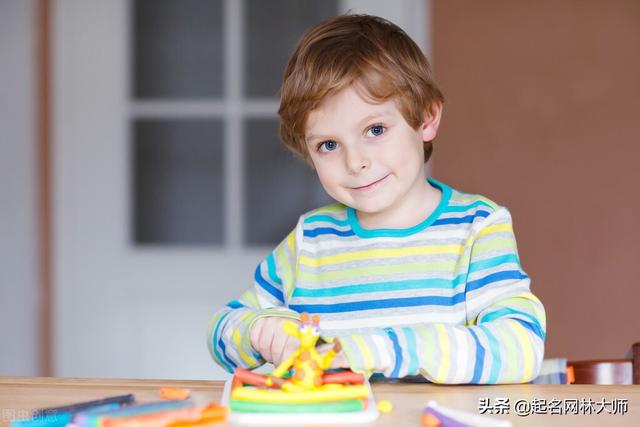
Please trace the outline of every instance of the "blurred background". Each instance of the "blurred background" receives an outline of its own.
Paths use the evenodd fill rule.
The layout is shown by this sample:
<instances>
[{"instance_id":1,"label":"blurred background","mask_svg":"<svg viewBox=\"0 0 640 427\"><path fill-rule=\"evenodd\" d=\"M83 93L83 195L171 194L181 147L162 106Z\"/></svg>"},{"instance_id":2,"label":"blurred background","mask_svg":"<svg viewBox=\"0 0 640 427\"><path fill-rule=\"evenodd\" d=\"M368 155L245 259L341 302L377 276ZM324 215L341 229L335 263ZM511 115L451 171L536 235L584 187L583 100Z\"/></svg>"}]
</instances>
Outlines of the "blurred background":
<instances>
[{"instance_id":1,"label":"blurred background","mask_svg":"<svg viewBox=\"0 0 640 427\"><path fill-rule=\"evenodd\" d=\"M446 99L443 122L426 173L460 190L483 194L511 209L522 263L547 311L548 335L545 356L575 359L622 358L640 337L638 267L640 259L636 218L640 209L640 119L640 2L629 0L455 1L271 0L0 0L0 357L0 375L38 375L149 378L222 378L226 374L211 361L206 346L207 323L212 314L251 285L256 264L293 228L300 213L330 202L311 170L282 146L277 137L278 90L287 57L305 29L325 18L349 11L382 15L404 28L428 55Z\"/></svg>"}]
</instances>

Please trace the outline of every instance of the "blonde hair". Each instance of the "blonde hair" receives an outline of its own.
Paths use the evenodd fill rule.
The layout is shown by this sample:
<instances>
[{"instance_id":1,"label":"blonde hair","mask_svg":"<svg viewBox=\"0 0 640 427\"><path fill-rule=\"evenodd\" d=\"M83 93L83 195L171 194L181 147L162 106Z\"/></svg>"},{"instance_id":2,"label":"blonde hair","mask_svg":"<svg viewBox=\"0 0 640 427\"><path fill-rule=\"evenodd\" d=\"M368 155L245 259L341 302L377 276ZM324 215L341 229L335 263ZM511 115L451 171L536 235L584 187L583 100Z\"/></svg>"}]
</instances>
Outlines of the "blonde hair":
<instances>
[{"instance_id":1,"label":"blonde hair","mask_svg":"<svg viewBox=\"0 0 640 427\"><path fill-rule=\"evenodd\" d=\"M381 103L391 99L395 100L400 111L406 121L415 130L424 122L425 113L435 116L435 107L444 102L444 97L434 82L428 61L413 40L400 28L386 19L368 15L341 15L324 21L308 30L299 41L286 67L280 93L280 136L286 146L309 162L309 156L305 141L305 127L309 113L320 105L323 99L353 84L369 101ZM432 141L424 141L425 163L432 153Z\"/></svg>"}]
</instances>

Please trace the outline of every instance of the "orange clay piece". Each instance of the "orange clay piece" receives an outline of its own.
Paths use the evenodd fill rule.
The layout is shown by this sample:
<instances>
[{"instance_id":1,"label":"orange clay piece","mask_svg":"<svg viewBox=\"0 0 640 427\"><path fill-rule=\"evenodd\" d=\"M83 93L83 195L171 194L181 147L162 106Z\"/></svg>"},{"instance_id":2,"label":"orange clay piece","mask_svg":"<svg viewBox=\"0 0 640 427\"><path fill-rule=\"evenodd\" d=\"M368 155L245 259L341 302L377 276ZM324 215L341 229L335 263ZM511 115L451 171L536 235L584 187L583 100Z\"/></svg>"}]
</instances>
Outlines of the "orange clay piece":
<instances>
[{"instance_id":1,"label":"orange clay piece","mask_svg":"<svg viewBox=\"0 0 640 427\"><path fill-rule=\"evenodd\" d=\"M440 427L442 423L441 422L437 417L430 413L426 413L421 416L421 423L422 427Z\"/></svg>"},{"instance_id":2,"label":"orange clay piece","mask_svg":"<svg viewBox=\"0 0 640 427\"><path fill-rule=\"evenodd\" d=\"M224 406L212 403L203 408L200 414L200 418L192 420L179 420L169 424L165 427L188 427L218 425L218 423L225 420L227 415L227 408Z\"/></svg>"},{"instance_id":3,"label":"orange clay piece","mask_svg":"<svg viewBox=\"0 0 640 427\"><path fill-rule=\"evenodd\" d=\"M190 390L185 388L171 387L160 387L160 396L162 399L173 400L185 400L189 398L190 394Z\"/></svg>"}]
</instances>

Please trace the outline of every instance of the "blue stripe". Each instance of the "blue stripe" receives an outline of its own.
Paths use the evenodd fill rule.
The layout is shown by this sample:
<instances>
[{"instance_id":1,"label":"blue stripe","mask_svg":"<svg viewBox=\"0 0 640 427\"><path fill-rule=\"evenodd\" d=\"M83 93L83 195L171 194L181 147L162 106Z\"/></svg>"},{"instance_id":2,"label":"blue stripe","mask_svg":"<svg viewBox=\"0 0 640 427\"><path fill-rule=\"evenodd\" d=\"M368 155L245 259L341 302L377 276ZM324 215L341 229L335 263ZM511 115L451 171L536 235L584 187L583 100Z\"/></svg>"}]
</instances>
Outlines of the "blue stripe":
<instances>
[{"instance_id":1,"label":"blue stripe","mask_svg":"<svg viewBox=\"0 0 640 427\"><path fill-rule=\"evenodd\" d=\"M492 357L492 362L489 380L488 380L487 384L493 384L497 383L501 363L500 350L498 341L488 328L481 325L477 326L484 332L488 339L491 351Z\"/></svg>"},{"instance_id":2,"label":"blue stripe","mask_svg":"<svg viewBox=\"0 0 640 427\"><path fill-rule=\"evenodd\" d=\"M522 319L517 318L513 318L513 319L521 324L526 328L530 330L541 339L544 340L545 338L545 334L542 330L536 326L538 325L533 324Z\"/></svg>"},{"instance_id":3,"label":"blue stripe","mask_svg":"<svg viewBox=\"0 0 640 427\"><path fill-rule=\"evenodd\" d=\"M523 274L519 271L515 270L509 271L503 271L491 274L479 279L468 282L466 288L467 292L471 292L491 283L504 280L511 279L525 279L529 277L525 274Z\"/></svg>"},{"instance_id":4,"label":"blue stripe","mask_svg":"<svg viewBox=\"0 0 640 427\"><path fill-rule=\"evenodd\" d=\"M528 313L513 309L508 307L505 307L500 309L482 316L481 322L489 322L501 317L518 315L519 316L523 316L529 319L530 322L520 319L513 317L509 317L519 321L543 340L545 339L546 334L542 328L537 318L532 315Z\"/></svg>"},{"instance_id":5,"label":"blue stripe","mask_svg":"<svg viewBox=\"0 0 640 427\"><path fill-rule=\"evenodd\" d=\"M487 217L490 213L486 211L482 211L478 210L474 215L470 215L459 218L445 218L437 220L433 223L434 226L437 225L462 224L465 223L471 223L478 217Z\"/></svg>"},{"instance_id":6,"label":"blue stripe","mask_svg":"<svg viewBox=\"0 0 640 427\"><path fill-rule=\"evenodd\" d=\"M269 276L273 282L274 282L279 285L283 285L281 280L277 275L277 270L274 257L274 253L272 251L267 257L266 262L267 260L267 269Z\"/></svg>"},{"instance_id":7,"label":"blue stripe","mask_svg":"<svg viewBox=\"0 0 640 427\"><path fill-rule=\"evenodd\" d=\"M323 227L308 230L304 230L303 235L306 237L315 237L319 235L324 235L331 234L344 237L351 236L355 235L352 230L338 230L333 228Z\"/></svg>"},{"instance_id":8,"label":"blue stripe","mask_svg":"<svg viewBox=\"0 0 640 427\"><path fill-rule=\"evenodd\" d=\"M226 347L222 339L220 337L219 342L220 348L222 349L222 353L227 362L231 364L233 368L232 368L230 372L233 372L237 366L228 356L226 353Z\"/></svg>"},{"instance_id":9,"label":"blue stripe","mask_svg":"<svg viewBox=\"0 0 640 427\"><path fill-rule=\"evenodd\" d=\"M305 288L297 287L293 293L293 297L308 297L312 298L323 297L332 297L365 293L422 289L452 289L465 281L466 274L461 274L452 281L447 279L424 279L370 283L365 283L327 288Z\"/></svg>"},{"instance_id":10,"label":"blue stripe","mask_svg":"<svg viewBox=\"0 0 640 427\"><path fill-rule=\"evenodd\" d=\"M325 313L336 313L391 308L434 305L441 306L452 306L465 301L465 293L461 292L451 297L438 296L418 297L401 298L378 300L349 302L345 303L321 304L309 304L289 305L290 309L300 312Z\"/></svg>"},{"instance_id":11,"label":"blue stripe","mask_svg":"<svg viewBox=\"0 0 640 427\"><path fill-rule=\"evenodd\" d=\"M228 316L232 312L228 312L223 314L217 322L212 339L212 346L215 356L218 360L228 372L233 372L234 368L228 364L225 360L227 354L220 354L217 348L216 342L221 342L221 337L219 340L218 335L219 329L223 322L224 318Z\"/></svg>"},{"instance_id":12,"label":"blue stripe","mask_svg":"<svg viewBox=\"0 0 640 427\"><path fill-rule=\"evenodd\" d=\"M237 300L234 300L227 303L227 307L234 309L244 307L244 305Z\"/></svg>"},{"instance_id":13,"label":"blue stripe","mask_svg":"<svg viewBox=\"0 0 640 427\"><path fill-rule=\"evenodd\" d=\"M468 329L476 343L476 356L475 361L473 377L470 382L475 384L479 383L481 378L485 355L485 350L472 328L468 328Z\"/></svg>"},{"instance_id":14,"label":"blue stripe","mask_svg":"<svg viewBox=\"0 0 640 427\"><path fill-rule=\"evenodd\" d=\"M392 378L397 378L399 375L399 371L403 360L402 355L402 350L399 344L397 335L395 333L391 328L384 328L391 340L392 340L395 354L395 363L394 368L390 376Z\"/></svg>"},{"instance_id":15,"label":"blue stripe","mask_svg":"<svg viewBox=\"0 0 640 427\"><path fill-rule=\"evenodd\" d=\"M348 226L348 219L341 220L325 214L318 214L320 215L315 215L307 217L304 221L305 224L316 222L329 222L336 225L341 226Z\"/></svg>"},{"instance_id":16,"label":"blue stripe","mask_svg":"<svg viewBox=\"0 0 640 427\"><path fill-rule=\"evenodd\" d=\"M256 281L260 286L277 299L281 302L284 302L283 295L282 291L276 288L269 283L261 276L260 269L260 264L256 269L254 277Z\"/></svg>"},{"instance_id":17,"label":"blue stripe","mask_svg":"<svg viewBox=\"0 0 640 427\"><path fill-rule=\"evenodd\" d=\"M413 329L409 327L403 327L402 329L405 335L405 338L407 342L407 352L409 359L409 363L407 375L414 375L418 374L419 364L419 359L416 342L416 338L415 333Z\"/></svg>"},{"instance_id":18,"label":"blue stripe","mask_svg":"<svg viewBox=\"0 0 640 427\"><path fill-rule=\"evenodd\" d=\"M472 262L469 267L468 272L470 274L481 270L490 269L498 266L502 264L513 263L519 266L519 262L518 257L514 254L509 254L495 257L480 261Z\"/></svg>"}]
</instances>

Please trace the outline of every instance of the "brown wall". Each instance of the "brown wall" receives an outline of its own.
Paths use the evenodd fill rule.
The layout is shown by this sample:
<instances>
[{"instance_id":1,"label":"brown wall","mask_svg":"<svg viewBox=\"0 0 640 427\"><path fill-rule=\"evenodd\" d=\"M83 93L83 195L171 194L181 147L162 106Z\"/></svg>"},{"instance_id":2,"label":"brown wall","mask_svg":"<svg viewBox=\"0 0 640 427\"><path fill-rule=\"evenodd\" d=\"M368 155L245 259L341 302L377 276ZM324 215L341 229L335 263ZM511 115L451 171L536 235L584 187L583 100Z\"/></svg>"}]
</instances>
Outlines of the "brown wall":
<instances>
[{"instance_id":1,"label":"brown wall","mask_svg":"<svg viewBox=\"0 0 640 427\"><path fill-rule=\"evenodd\" d=\"M623 357L633 341L640 341L640 166L640 1L553 0L533 1L455 1L433 0L433 61L436 77L446 97L443 122L434 147L433 176L463 191L481 193L511 209L523 267L532 278L532 290L546 306L548 335L545 357L594 358Z\"/></svg>"}]
</instances>

